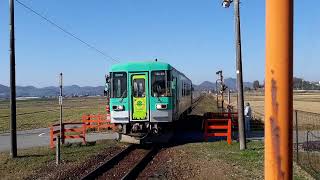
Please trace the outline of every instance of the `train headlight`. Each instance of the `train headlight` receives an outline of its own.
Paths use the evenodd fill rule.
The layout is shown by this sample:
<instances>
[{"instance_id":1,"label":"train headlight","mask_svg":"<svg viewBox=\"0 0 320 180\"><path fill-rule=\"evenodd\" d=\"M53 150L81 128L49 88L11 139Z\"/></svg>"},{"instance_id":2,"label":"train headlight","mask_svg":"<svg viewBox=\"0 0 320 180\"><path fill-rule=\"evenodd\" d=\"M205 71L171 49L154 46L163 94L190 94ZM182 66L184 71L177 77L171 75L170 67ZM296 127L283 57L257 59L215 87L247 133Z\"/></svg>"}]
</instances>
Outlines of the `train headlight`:
<instances>
[{"instance_id":1,"label":"train headlight","mask_svg":"<svg viewBox=\"0 0 320 180\"><path fill-rule=\"evenodd\" d=\"M124 110L124 106L122 105L116 105L118 106L113 106L113 110L118 111L123 111Z\"/></svg>"},{"instance_id":2,"label":"train headlight","mask_svg":"<svg viewBox=\"0 0 320 180\"><path fill-rule=\"evenodd\" d=\"M165 104L157 104L156 107L156 109L160 110L167 109L167 105Z\"/></svg>"}]
</instances>

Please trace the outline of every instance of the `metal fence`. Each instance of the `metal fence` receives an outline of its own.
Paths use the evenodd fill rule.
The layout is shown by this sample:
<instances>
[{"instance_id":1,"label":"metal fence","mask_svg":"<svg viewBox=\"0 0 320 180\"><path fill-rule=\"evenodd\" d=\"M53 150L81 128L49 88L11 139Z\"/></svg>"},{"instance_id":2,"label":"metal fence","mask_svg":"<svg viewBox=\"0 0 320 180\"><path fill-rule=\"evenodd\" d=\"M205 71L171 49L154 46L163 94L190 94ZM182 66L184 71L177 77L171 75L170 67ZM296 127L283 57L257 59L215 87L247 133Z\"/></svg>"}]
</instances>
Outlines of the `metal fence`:
<instances>
[{"instance_id":1,"label":"metal fence","mask_svg":"<svg viewBox=\"0 0 320 180\"><path fill-rule=\"evenodd\" d=\"M320 178L320 114L308 112L303 111L295 110L293 115L294 119L293 130L293 153L294 159L300 166L302 168L316 178Z\"/></svg>"}]
</instances>

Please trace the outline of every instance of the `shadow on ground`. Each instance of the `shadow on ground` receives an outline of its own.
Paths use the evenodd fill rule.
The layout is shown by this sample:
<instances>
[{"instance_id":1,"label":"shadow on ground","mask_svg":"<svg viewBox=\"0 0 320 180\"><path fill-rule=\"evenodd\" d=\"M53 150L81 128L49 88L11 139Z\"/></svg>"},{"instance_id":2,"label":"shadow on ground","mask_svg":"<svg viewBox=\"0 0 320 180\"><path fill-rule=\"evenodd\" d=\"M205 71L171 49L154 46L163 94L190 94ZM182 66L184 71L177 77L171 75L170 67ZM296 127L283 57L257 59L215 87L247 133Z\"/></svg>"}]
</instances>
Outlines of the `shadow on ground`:
<instances>
[{"instance_id":1,"label":"shadow on ground","mask_svg":"<svg viewBox=\"0 0 320 180\"><path fill-rule=\"evenodd\" d=\"M203 129L204 116L198 115L192 115L192 114L175 123L174 135L172 139L170 144L173 145L180 145L184 144L191 143L205 142L204 137L204 127ZM264 124L261 122L257 120L253 120L252 122L251 120L251 127L252 131L248 133L247 140L263 140L264 136ZM232 131L232 140L234 141L238 141L238 128L237 126L233 126ZM212 142L226 140L226 137L212 137L207 141Z\"/></svg>"}]
</instances>

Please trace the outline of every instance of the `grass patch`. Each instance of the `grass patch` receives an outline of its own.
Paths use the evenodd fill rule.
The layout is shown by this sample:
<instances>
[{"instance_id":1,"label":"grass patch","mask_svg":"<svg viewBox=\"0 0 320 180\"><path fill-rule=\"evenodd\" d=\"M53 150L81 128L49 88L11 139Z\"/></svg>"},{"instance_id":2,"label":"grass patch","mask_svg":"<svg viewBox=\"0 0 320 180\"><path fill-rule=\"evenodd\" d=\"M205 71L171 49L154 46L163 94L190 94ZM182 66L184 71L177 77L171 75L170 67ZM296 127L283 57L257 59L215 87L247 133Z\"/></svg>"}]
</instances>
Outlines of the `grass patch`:
<instances>
[{"instance_id":1,"label":"grass patch","mask_svg":"<svg viewBox=\"0 0 320 180\"><path fill-rule=\"evenodd\" d=\"M310 174L314 176L315 178L320 179L320 152L314 151L308 151L310 152L305 151L301 151L300 153L299 151L299 163L300 167L306 171Z\"/></svg>"},{"instance_id":2,"label":"grass patch","mask_svg":"<svg viewBox=\"0 0 320 180\"><path fill-rule=\"evenodd\" d=\"M247 143L247 149L242 151L239 150L239 143L235 142L229 145L224 141L218 141L215 142L187 144L188 149L192 152L194 158L201 158L206 157L210 161L215 161L219 159L228 164L232 166L230 167L236 168L241 171L235 171L232 173L243 173L243 177L250 179L262 179L264 176L264 143L260 141L253 141ZM299 179L311 179L313 178L295 164L294 165L294 174L293 178L298 180Z\"/></svg>"},{"instance_id":3,"label":"grass patch","mask_svg":"<svg viewBox=\"0 0 320 180\"><path fill-rule=\"evenodd\" d=\"M247 149L243 151L239 151L239 143L233 143L230 145L223 141L219 141L221 142L211 143L207 143L206 147L208 151L213 151L214 149L214 152L211 157L215 157L217 156L221 159L225 160L230 163L234 165L245 167L245 169L250 170L251 170L263 173L262 168L260 168L264 166L263 162L264 156L264 146L262 142L251 142L247 143Z\"/></svg>"},{"instance_id":4,"label":"grass patch","mask_svg":"<svg viewBox=\"0 0 320 180\"><path fill-rule=\"evenodd\" d=\"M36 147L34 148L26 149L18 151L18 158L12 159L10 158L8 153L0 153L0 169L1 179L20 179L31 178L36 176L40 173L44 174L48 174L56 170L54 163L55 163L55 150L52 150L48 147ZM62 160L62 166L68 167L76 165L81 164L86 161L91 157L104 150L111 147L116 147L122 145L115 141L109 140L103 140L89 145L81 146L77 145L65 146L62 147L62 152L61 156Z\"/></svg>"}]
</instances>

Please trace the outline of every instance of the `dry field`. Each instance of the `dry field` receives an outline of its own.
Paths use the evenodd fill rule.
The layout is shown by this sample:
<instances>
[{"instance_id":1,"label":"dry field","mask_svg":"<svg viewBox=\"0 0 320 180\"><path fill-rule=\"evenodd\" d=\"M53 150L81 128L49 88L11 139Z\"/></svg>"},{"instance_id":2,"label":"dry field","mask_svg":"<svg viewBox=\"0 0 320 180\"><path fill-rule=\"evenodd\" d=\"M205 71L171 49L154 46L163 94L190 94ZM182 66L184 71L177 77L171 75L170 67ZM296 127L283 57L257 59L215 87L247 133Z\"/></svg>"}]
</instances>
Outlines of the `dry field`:
<instances>
[{"instance_id":1,"label":"dry field","mask_svg":"<svg viewBox=\"0 0 320 180\"><path fill-rule=\"evenodd\" d=\"M21 100L17 101L17 126L18 130L22 130L38 128L47 127L52 124L59 122L59 108L58 99L36 99L32 100ZM105 113L105 107L106 101L104 97L83 97L81 98L70 98L64 99L63 104L63 114L64 122L81 122L81 118L83 113ZM7 132L9 131L9 124L10 116L9 101L0 101L0 133Z\"/></svg>"},{"instance_id":2,"label":"dry field","mask_svg":"<svg viewBox=\"0 0 320 180\"><path fill-rule=\"evenodd\" d=\"M293 105L294 103L294 109L304 111L316 113L320 113L320 92L318 93L294 93L294 100ZM245 96L245 103L249 102L254 112L261 114L264 114L264 94L260 93L248 93L246 92L244 96ZM231 99L231 104L236 107L237 102L236 98L236 94L232 94ZM225 99L227 99L226 96Z\"/></svg>"},{"instance_id":3,"label":"dry field","mask_svg":"<svg viewBox=\"0 0 320 180\"><path fill-rule=\"evenodd\" d=\"M162 150L141 174L138 179L263 179L263 163L264 147L263 142L256 141L248 143L248 149L244 151L239 151L239 143L234 142L229 146L225 141L211 142L203 142L200 138L198 142L190 143L184 142L170 145ZM106 140L84 146L77 144L72 144L62 147L62 155L63 163L59 166L54 165L54 157L55 153L48 147L37 147L18 151L19 158L15 159L10 159L7 152L0 153L0 174L2 174L2 179L78 179L85 173L93 169L102 162L119 152L125 145L114 141ZM89 111L103 111L105 102L103 98L79 98L66 100L65 105L70 108L66 108L66 114L73 119L77 119L82 112ZM31 102L19 102L19 108L20 114L24 110L46 110L54 107L56 109L56 100L52 100L51 105L47 99L44 103L38 100ZM215 101L213 96L207 96L196 106L193 112L193 117L200 116L205 112L210 111L217 111ZM300 168L294 164L294 179L313 179ZM28 122L38 127L41 124L45 125L50 123L50 119L54 122L56 118L50 117L45 117L45 121L41 122L40 119L33 121ZM29 120L24 121L20 121L20 123L25 123ZM37 109L26 109L32 107ZM45 113L43 116L50 115Z\"/></svg>"},{"instance_id":4,"label":"dry field","mask_svg":"<svg viewBox=\"0 0 320 180\"><path fill-rule=\"evenodd\" d=\"M316 127L320 128L320 120L319 122L320 112L320 92L316 93L316 92L309 93L295 92L294 95L294 100L293 104L295 110L299 110L298 115L298 119L301 126L307 127L311 127L315 128ZM254 118L264 120L264 94L260 92L246 92L244 96L246 102L244 103L249 102L253 112L253 116ZM237 104L237 98L236 94L232 94L231 97L231 103L234 107L236 110ZM227 101L227 97L225 97L226 102ZM310 113L304 113L306 112L312 112ZM306 111L304 112L299 112L301 111ZM317 114L312 114L315 113Z\"/></svg>"}]
</instances>

